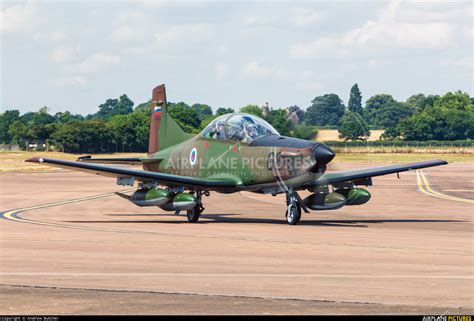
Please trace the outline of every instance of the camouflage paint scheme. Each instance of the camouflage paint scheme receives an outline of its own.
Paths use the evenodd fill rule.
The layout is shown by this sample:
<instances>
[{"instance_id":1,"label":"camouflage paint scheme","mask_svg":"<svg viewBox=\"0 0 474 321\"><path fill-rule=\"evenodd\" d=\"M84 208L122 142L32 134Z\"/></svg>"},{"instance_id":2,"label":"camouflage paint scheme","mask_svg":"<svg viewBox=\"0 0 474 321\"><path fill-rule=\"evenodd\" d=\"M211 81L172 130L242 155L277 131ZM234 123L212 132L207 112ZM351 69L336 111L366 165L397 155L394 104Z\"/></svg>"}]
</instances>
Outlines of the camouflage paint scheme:
<instances>
[{"instance_id":1,"label":"camouflage paint scheme","mask_svg":"<svg viewBox=\"0 0 474 321\"><path fill-rule=\"evenodd\" d=\"M333 173L325 173L327 164L334 158L335 154L329 147L317 142L281 136L265 121L253 116L240 113L225 115L215 120L217 125L220 118L227 120L222 135L216 131L205 132L207 128L199 135L186 134L168 114L165 87L161 85L153 88L150 121L149 151L147 156L142 158L92 158L88 156L80 157L76 162L48 158L34 157L25 161L38 163L116 178L119 185L134 185L135 180L140 181L139 189L131 196L116 193L140 206L158 206L167 210L187 210L189 222L196 222L204 208L201 199L211 191L230 193L243 190L270 194L287 193L287 219L289 224L293 225L298 223L302 207L305 211L337 209L345 205L360 205L366 203L371 197L367 190L354 187L358 185L372 186L372 177L422 168L448 164L442 160L434 160L405 164L401 164ZM263 124L264 134L245 140L243 136L229 135L228 122L232 117L251 120L255 123ZM98 164L142 164L144 170L139 170ZM296 191L306 189L314 193L302 200ZM241 124L238 129L248 128ZM157 188L158 184L166 188Z\"/></svg>"},{"instance_id":2,"label":"camouflage paint scheme","mask_svg":"<svg viewBox=\"0 0 474 321\"><path fill-rule=\"evenodd\" d=\"M218 141L197 136L170 148L160 151L144 159L144 170L161 172L178 175L204 178L215 181L221 180L226 181L232 180L239 186L254 187L251 189L258 189L262 187L277 186L277 181L282 177L290 186L301 182L315 180L318 176L315 172L308 175L306 167L291 171L286 168L279 168L279 174L267 164L269 157L278 153L287 152L293 152L298 157L306 157L311 165L310 156L311 148L297 149L278 147L254 147L242 142L226 141ZM197 154L197 161L193 166L188 162L189 156L195 147ZM256 163L248 160L250 159L257 159ZM297 183L297 177L301 177L301 181ZM156 162L152 159L160 159Z\"/></svg>"},{"instance_id":3,"label":"camouflage paint scheme","mask_svg":"<svg viewBox=\"0 0 474 321\"><path fill-rule=\"evenodd\" d=\"M144 170L173 174L179 176L197 177L212 181L233 181L238 186L237 190L257 190L279 186L283 182L286 186L297 187L314 180L321 176L322 172L308 172L308 168L316 164L316 160L311 157L311 151L316 143L300 148L269 146L252 146L246 142L230 140L220 140L213 138L206 138L199 135L193 136L184 132L167 113L166 95L162 84L153 90L151 124L156 123L160 125L150 129L150 143L149 150L158 150L141 159ZM286 155L292 158L300 158L306 166L299 167L290 170L285 162L279 163L278 169L276 163L271 160L273 155ZM193 149L197 150L197 160L194 165L190 165L189 158ZM157 103L161 103L161 112L158 116L153 115L153 109ZM155 148L152 144L159 144L159 148Z\"/></svg>"}]
</instances>

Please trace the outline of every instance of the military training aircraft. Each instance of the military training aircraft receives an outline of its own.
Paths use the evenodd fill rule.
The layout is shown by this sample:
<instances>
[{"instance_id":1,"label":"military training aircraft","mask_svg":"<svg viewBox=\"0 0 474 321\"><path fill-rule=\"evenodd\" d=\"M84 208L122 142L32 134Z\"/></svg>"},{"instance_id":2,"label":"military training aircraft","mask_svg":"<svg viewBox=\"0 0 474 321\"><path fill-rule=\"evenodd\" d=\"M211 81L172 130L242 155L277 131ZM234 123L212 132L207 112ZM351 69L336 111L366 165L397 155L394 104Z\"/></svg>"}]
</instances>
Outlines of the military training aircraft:
<instances>
[{"instance_id":1,"label":"military training aircraft","mask_svg":"<svg viewBox=\"0 0 474 321\"><path fill-rule=\"evenodd\" d=\"M70 161L40 157L31 158L26 161L116 178L118 185L133 186L138 181L138 189L131 195L120 193L116 194L139 206L157 206L166 211L187 211L188 222L197 222L204 208L202 198L211 192L228 193L243 191L275 195L282 193L286 193L286 219L289 225L296 225L301 219L301 211L338 209L345 205L360 205L368 202L371 196L367 190L356 186L372 186L372 177L446 164L444 160L435 160L331 173L326 173L327 164L335 157L335 153L327 146L318 142L282 136L268 123L259 117L242 113L234 113L223 115L215 119L196 136L184 132L168 113L165 86L161 85L153 89L152 96L148 155L141 158L94 158L90 156L79 157L77 161ZM298 194L298 190L307 190L312 193L303 200ZM109 165L143 165L143 171L122 166Z\"/></svg>"}]
</instances>

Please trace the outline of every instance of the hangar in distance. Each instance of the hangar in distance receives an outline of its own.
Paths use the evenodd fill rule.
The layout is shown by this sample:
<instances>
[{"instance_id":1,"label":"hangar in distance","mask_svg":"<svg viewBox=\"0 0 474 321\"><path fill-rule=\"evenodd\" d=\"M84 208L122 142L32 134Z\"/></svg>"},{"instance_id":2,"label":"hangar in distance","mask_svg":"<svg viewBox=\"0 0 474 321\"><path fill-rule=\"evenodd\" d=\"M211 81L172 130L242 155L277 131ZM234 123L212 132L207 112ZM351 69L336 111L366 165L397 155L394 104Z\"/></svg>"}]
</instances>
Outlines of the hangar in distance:
<instances>
[{"instance_id":1,"label":"hangar in distance","mask_svg":"<svg viewBox=\"0 0 474 321\"><path fill-rule=\"evenodd\" d=\"M138 182L138 189L130 195L119 193L116 194L139 206L157 206L166 211L186 211L188 222L197 222L203 210L203 196L209 196L210 192L229 193L244 191L275 195L285 192L287 208L285 214L288 224L295 225L300 221L302 212L337 209L347 205L361 205L367 203L371 196L367 190L358 186L372 186L372 177L446 164L444 160L435 160L331 173L326 172L327 164L335 157L335 153L327 146L319 142L282 136L268 123L259 117L242 113L234 113L223 115L215 119L197 135L185 133L168 113L165 86L159 85L153 89L152 97L148 155L141 158L94 158L90 156L80 157L76 162L42 157L33 157L26 161L116 178L118 185L134 185ZM122 166L113 166L122 164L143 165L143 171ZM312 193L303 200L297 193L302 190L307 190Z\"/></svg>"}]
</instances>

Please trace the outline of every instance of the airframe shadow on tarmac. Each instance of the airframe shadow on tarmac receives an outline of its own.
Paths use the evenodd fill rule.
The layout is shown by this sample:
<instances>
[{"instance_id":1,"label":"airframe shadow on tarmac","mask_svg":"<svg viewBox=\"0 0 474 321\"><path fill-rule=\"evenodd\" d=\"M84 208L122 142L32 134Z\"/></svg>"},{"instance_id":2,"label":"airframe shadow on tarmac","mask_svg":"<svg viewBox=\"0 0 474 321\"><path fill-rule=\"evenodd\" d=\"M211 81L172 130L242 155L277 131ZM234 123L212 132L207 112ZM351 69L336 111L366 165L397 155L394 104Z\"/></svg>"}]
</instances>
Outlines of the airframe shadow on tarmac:
<instances>
[{"instance_id":1,"label":"airframe shadow on tarmac","mask_svg":"<svg viewBox=\"0 0 474 321\"><path fill-rule=\"evenodd\" d=\"M302 220L299 224L304 225L346 227L368 227L368 224L397 223L455 223L466 222L461 220L446 220L424 219L355 219L349 220L345 219L341 220ZM281 219L257 218L242 217L238 214L206 214L202 215L203 220L198 223L199 224L231 223L252 224L258 223L267 224L286 224L286 221ZM72 223L113 223L139 223L174 224L179 224L188 223L187 221L178 219L172 221L166 220L133 220L70 220L65 222ZM172 217L177 217L173 214L107 214L110 216L128 217L133 216L152 217L157 216L161 217L165 216Z\"/></svg>"}]
</instances>

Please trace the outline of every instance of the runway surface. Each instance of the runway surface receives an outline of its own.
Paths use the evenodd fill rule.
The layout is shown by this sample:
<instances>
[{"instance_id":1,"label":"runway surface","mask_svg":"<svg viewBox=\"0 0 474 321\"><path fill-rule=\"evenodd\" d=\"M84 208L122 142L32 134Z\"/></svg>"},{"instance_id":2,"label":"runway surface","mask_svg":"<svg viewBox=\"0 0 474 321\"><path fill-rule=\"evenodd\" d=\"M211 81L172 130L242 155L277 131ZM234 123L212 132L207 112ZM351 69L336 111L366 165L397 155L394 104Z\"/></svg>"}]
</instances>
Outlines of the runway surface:
<instances>
[{"instance_id":1,"label":"runway surface","mask_svg":"<svg viewBox=\"0 0 474 321\"><path fill-rule=\"evenodd\" d=\"M140 208L114 195L113 191L124 191L113 179L62 170L40 173L1 173L0 268L0 314L124 313L153 314L195 313L212 314L293 314L408 313L437 314L474 313L473 234L473 165L452 165L412 172L375 178L370 203L360 206L348 206L336 211L304 213L299 226L288 226L284 220L284 198L245 193L226 195L214 193L204 200L206 209L198 224L188 224L185 215L177 216L152 207ZM344 170L357 166L338 165L331 170Z\"/></svg>"}]
</instances>

